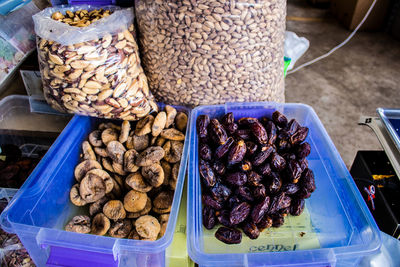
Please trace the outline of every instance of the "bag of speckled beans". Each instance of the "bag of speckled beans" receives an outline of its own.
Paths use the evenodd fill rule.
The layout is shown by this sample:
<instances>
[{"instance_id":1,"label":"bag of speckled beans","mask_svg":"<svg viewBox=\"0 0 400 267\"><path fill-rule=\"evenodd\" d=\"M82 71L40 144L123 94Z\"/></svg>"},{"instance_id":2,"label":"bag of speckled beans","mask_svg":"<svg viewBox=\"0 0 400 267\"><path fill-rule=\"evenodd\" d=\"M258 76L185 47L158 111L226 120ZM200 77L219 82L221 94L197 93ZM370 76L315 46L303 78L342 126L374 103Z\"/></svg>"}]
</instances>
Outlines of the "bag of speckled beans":
<instances>
[{"instance_id":1,"label":"bag of speckled beans","mask_svg":"<svg viewBox=\"0 0 400 267\"><path fill-rule=\"evenodd\" d=\"M184 104L194 105L249 101L267 101L284 102L284 42L286 7L286 0L185 0L181 1L167 0L136 0L135 5L139 31L139 39L141 46L142 65L148 78L149 86L158 101L179 105Z\"/></svg>"},{"instance_id":2,"label":"bag of speckled beans","mask_svg":"<svg viewBox=\"0 0 400 267\"><path fill-rule=\"evenodd\" d=\"M71 7L62 8L58 7L48 8L34 15L35 31L37 35L37 44L40 68L45 98L50 105L58 111L111 119L136 120L146 115L153 110L157 110L157 106L148 87L147 80L140 63L138 48L135 38L135 32L133 22L134 17L132 8L124 9L112 6L102 7L93 7L89 5L80 5Z\"/></svg>"}]
</instances>

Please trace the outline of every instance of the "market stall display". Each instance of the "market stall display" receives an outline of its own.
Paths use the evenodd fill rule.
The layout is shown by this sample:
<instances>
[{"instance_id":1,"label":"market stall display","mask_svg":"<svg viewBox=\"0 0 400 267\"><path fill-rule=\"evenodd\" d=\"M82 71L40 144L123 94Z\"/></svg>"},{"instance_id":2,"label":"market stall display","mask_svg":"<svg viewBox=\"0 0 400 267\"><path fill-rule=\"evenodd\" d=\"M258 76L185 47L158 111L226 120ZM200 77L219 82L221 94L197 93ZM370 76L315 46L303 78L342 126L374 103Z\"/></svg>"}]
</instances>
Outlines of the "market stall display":
<instances>
[{"instance_id":1,"label":"market stall display","mask_svg":"<svg viewBox=\"0 0 400 267\"><path fill-rule=\"evenodd\" d=\"M286 1L281 0L243 1L238 0L230 1L213 0L189 1L154 1L136 0L135 5L139 30L139 37L142 47L143 66L148 79L150 88L158 101L173 104L187 104L196 106L203 104L214 104L239 101L265 101L284 102L284 82L283 67L286 6Z\"/></svg>"},{"instance_id":2,"label":"market stall display","mask_svg":"<svg viewBox=\"0 0 400 267\"><path fill-rule=\"evenodd\" d=\"M133 23L133 8L123 9L111 6L99 9L88 5L80 5L66 8L48 8L33 16L37 38L37 44L45 98L50 105L58 111L111 119L138 120L157 108L147 84L147 79L143 72L140 62L138 47L135 40L135 31Z\"/></svg>"},{"instance_id":3,"label":"market stall display","mask_svg":"<svg viewBox=\"0 0 400 267\"><path fill-rule=\"evenodd\" d=\"M308 106L301 104L287 104L265 103L232 103L221 105L197 107L192 111L190 133L190 154L188 188L188 251L191 258L200 266L213 266L217 265L236 266L247 265L251 266L268 265L299 265L308 266L313 264L347 266L356 266L363 256L372 254L378 251L381 244L379 230L356 188L346 167L314 111ZM201 183L203 179L199 171L201 160L198 147L201 137L197 137L198 125L194 123L199 116L208 115L211 119L220 118L231 111L235 118L250 117L256 118L260 121L262 117L271 118L275 110L289 118L293 118L301 125L309 129L305 142L309 143L311 152L307 158L308 168L312 170L314 174L316 190L305 201L304 209L300 216L287 216L283 225L278 228L269 228L260 233L258 239L251 239L243 234L240 244L225 244L214 238L218 229L209 230L204 227L202 208L202 190Z\"/></svg>"}]
</instances>

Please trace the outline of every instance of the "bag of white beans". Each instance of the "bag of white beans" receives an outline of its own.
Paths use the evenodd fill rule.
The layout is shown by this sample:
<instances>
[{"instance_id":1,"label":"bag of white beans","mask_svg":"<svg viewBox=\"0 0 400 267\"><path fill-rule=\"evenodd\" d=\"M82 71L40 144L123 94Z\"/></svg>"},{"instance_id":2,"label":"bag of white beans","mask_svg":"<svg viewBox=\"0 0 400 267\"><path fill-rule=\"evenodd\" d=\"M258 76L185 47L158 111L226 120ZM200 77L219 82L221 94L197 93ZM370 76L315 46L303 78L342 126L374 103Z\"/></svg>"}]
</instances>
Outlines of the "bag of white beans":
<instances>
[{"instance_id":1,"label":"bag of white beans","mask_svg":"<svg viewBox=\"0 0 400 267\"><path fill-rule=\"evenodd\" d=\"M149 82L149 86L158 101L179 105L185 104L194 105L223 103L228 102L267 101L284 102L284 43L286 8L286 0L239 0L185 0L181 1L163 0L136 0L135 5L139 31L139 40L141 44L142 63Z\"/></svg>"}]
</instances>

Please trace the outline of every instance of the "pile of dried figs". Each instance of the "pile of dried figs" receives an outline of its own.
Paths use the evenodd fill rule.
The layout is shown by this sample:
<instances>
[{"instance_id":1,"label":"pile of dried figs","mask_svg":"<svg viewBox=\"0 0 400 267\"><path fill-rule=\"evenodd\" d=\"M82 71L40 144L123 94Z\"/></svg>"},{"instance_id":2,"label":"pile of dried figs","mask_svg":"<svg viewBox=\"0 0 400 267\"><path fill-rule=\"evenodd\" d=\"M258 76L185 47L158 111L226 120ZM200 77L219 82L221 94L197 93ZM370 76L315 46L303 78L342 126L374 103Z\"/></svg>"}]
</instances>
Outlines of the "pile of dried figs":
<instances>
[{"instance_id":1,"label":"pile of dried figs","mask_svg":"<svg viewBox=\"0 0 400 267\"><path fill-rule=\"evenodd\" d=\"M168 221L174 195L184 143L186 127L188 118L186 114L178 111L171 106L166 106L164 111L146 116L133 125L128 121L123 121L121 127L109 122L100 124L97 130L90 133L87 140L82 143L82 160L76 167L74 173L77 182L70 190L70 201L77 206L88 206L90 214L76 216L66 225L65 230L70 231L100 235L108 235L113 237L146 240L154 240L164 235Z\"/></svg>"},{"instance_id":2,"label":"pile of dried figs","mask_svg":"<svg viewBox=\"0 0 400 267\"><path fill-rule=\"evenodd\" d=\"M309 198L316 188L313 171L309 169L306 157L310 154L311 148L309 143L304 142L308 134L308 127L302 127L295 119L289 120L278 111L274 111L271 118L263 117L259 119L248 117L243 117L236 121L232 113L227 113L220 119L210 119L208 115L200 115L197 119L196 126L199 139L199 169L202 187L202 198L203 206L202 215L203 225L208 229L212 229L218 223L223 225L215 233L216 238L227 244L237 244L241 242L242 234L239 228L251 239L256 239L265 228L283 226L285 216L289 214L296 216L300 215L304 209L304 199Z\"/></svg>"}]
</instances>

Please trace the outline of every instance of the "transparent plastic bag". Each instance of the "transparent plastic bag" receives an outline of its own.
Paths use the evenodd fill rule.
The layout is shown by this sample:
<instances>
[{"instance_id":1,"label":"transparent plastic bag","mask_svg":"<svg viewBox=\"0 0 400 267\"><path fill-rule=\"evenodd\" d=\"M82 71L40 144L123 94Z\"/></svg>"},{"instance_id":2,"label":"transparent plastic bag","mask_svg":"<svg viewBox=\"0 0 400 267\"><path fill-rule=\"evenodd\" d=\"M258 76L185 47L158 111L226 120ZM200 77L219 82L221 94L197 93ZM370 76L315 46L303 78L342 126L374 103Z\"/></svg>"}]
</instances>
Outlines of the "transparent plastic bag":
<instances>
[{"instance_id":1,"label":"transparent plastic bag","mask_svg":"<svg viewBox=\"0 0 400 267\"><path fill-rule=\"evenodd\" d=\"M222 103L234 101L269 101L284 102L284 40L286 9L286 0L239 1L235 0L189 0L183 1L161 0L136 0L135 5L139 31L139 39L142 46L142 64L148 79L150 88L157 100L174 104L189 104L193 105Z\"/></svg>"},{"instance_id":2,"label":"transparent plastic bag","mask_svg":"<svg viewBox=\"0 0 400 267\"><path fill-rule=\"evenodd\" d=\"M67 10L73 12L84 9L89 11L100 8L88 5L79 5L71 7L61 7L48 8L33 16L37 38L38 54L45 98L50 105L58 111L111 119L137 120L157 108L147 84L147 79L140 64L139 52L135 37L135 32L133 24L133 9L122 9L112 6L101 7L106 10L112 10L112 14L93 23L86 27L75 27L51 18L52 14L57 11L65 15Z\"/></svg>"}]
</instances>

